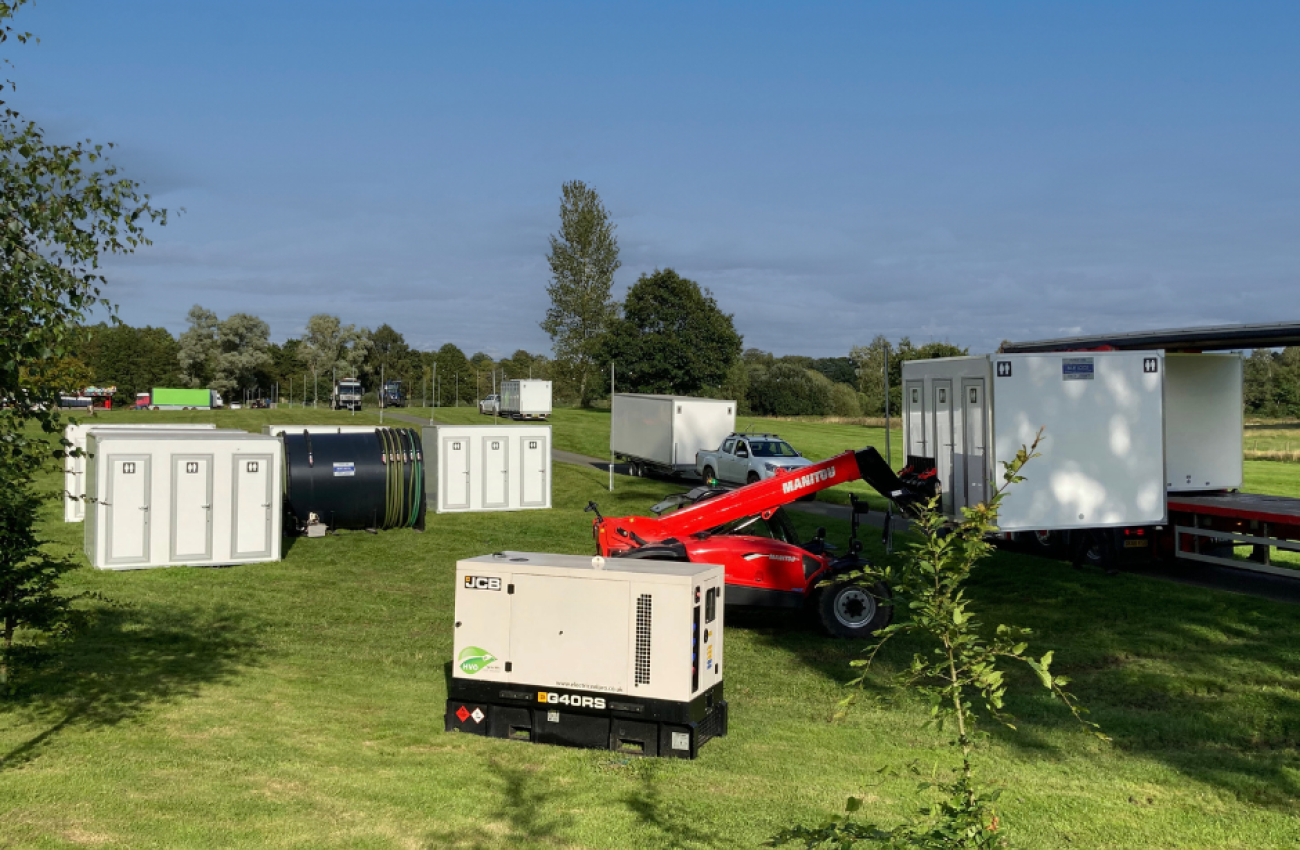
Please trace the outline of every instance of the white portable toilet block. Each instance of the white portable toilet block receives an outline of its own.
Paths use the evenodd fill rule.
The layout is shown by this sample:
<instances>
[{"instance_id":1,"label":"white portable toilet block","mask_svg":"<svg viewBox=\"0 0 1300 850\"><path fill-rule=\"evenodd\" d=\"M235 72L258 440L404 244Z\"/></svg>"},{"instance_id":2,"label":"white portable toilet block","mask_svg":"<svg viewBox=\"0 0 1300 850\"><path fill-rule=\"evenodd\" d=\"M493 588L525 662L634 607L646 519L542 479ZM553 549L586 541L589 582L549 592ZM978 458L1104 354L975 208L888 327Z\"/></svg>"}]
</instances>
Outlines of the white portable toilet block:
<instances>
[{"instance_id":1,"label":"white portable toilet block","mask_svg":"<svg viewBox=\"0 0 1300 850\"><path fill-rule=\"evenodd\" d=\"M336 434L369 433L383 427L407 427L403 425L395 425L383 426L376 424L370 425L268 425L263 427L263 433L272 436L278 436L288 433L300 434L304 433L315 434Z\"/></svg>"},{"instance_id":2,"label":"white portable toilet block","mask_svg":"<svg viewBox=\"0 0 1300 850\"><path fill-rule=\"evenodd\" d=\"M71 453L75 449L86 452L86 437L91 430L102 431L141 431L154 433L163 432L202 430L216 430L216 424L103 424L90 422L67 425L63 438L71 445L64 448ZM84 492L85 469L87 457L67 455L64 459L64 522L81 522L85 517Z\"/></svg>"},{"instance_id":3,"label":"white portable toilet block","mask_svg":"<svg viewBox=\"0 0 1300 850\"><path fill-rule=\"evenodd\" d=\"M507 511L551 508L552 490L551 425L515 425L447 425L423 428L422 439L425 457L427 500L437 513L477 511Z\"/></svg>"},{"instance_id":4,"label":"white portable toilet block","mask_svg":"<svg viewBox=\"0 0 1300 850\"><path fill-rule=\"evenodd\" d=\"M997 523L1003 531L1076 529L1159 524L1165 522L1164 389L1164 353L1159 350L988 355L909 361L902 367L904 435L907 457L933 459L942 488L942 511L949 516L960 516L960 510L983 501L1002 480L1002 465L1044 430L1037 457L1024 471L1025 480L1008 490Z\"/></svg>"},{"instance_id":5,"label":"white portable toilet block","mask_svg":"<svg viewBox=\"0 0 1300 850\"><path fill-rule=\"evenodd\" d=\"M119 570L182 565L225 565L280 560L281 554L283 443L275 437L226 430L204 432L155 434L127 431L90 432L87 445L92 458L86 473L87 506L83 549L94 568Z\"/></svg>"}]
</instances>

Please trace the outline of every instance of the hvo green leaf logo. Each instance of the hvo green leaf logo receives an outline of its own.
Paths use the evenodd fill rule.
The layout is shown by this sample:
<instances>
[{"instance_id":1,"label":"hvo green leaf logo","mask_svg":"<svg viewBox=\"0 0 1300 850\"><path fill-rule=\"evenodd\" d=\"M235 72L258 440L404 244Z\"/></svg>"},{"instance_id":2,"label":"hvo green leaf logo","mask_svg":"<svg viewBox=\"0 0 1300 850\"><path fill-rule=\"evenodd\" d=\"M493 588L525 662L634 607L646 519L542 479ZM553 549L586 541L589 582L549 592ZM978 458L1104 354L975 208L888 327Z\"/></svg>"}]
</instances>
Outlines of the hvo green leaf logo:
<instances>
[{"instance_id":1,"label":"hvo green leaf logo","mask_svg":"<svg viewBox=\"0 0 1300 850\"><path fill-rule=\"evenodd\" d=\"M487 667L492 662L497 658L486 650L476 646L468 646L459 653L458 659L461 670L467 674L472 675Z\"/></svg>"}]
</instances>

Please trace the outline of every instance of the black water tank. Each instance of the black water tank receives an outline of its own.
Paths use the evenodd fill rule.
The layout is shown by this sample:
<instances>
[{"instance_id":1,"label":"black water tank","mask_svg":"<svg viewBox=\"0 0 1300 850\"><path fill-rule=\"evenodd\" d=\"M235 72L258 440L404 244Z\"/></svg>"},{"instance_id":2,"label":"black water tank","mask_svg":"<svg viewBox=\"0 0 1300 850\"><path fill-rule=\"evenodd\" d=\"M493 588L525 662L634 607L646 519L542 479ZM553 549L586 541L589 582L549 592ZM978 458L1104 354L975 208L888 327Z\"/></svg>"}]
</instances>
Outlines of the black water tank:
<instances>
[{"instance_id":1,"label":"black water tank","mask_svg":"<svg viewBox=\"0 0 1300 850\"><path fill-rule=\"evenodd\" d=\"M305 527L313 512L331 529L376 529L400 527L423 528L425 510L422 449L418 433L413 429L377 428L368 433L284 433L285 461L285 508L300 528Z\"/></svg>"}]
</instances>

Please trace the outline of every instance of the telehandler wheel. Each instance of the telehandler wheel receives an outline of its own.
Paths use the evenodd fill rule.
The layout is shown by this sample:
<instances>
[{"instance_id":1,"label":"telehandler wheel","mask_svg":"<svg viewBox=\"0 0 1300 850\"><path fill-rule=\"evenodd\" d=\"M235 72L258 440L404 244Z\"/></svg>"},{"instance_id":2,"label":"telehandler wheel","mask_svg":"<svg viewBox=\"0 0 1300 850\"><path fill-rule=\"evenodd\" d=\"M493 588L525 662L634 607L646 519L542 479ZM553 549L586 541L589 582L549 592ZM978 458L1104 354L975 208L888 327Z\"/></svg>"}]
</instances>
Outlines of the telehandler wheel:
<instances>
[{"instance_id":1,"label":"telehandler wheel","mask_svg":"<svg viewBox=\"0 0 1300 850\"><path fill-rule=\"evenodd\" d=\"M816 604L822 625L830 635L840 638L866 638L888 625L892 618L891 591L882 583L867 584L860 581L850 581L822 589Z\"/></svg>"}]
</instances>

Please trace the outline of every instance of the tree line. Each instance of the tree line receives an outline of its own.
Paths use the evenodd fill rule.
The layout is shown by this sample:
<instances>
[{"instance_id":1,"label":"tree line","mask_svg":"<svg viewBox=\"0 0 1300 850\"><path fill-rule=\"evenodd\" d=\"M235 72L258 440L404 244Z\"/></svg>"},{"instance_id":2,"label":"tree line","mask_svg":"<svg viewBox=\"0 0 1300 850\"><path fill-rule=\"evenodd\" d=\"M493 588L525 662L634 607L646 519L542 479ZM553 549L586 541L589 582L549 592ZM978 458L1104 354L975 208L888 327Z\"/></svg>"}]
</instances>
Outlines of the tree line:
<instances>
[{"instance_id":1,"label":"tree line","mask_svg":"<svg viewBox=\"0 0 1300 850\"><path fill-rule=\"evenodd\" d=\"M479 351L469 356L451 342L431 352L412 348L400 333L386 323L373 330L343 324L337 316L322 313L309 318L304 335L279 343L271 342L269 325L257 316L238 312L223 319L197 304L187 315L188 329L175 338L166 328L102 323L80 328L70 363L85 384L115 385L114 405L131 405L136 395L158 387L215 388L228 400L247 398L270 399L276 390L281 400L299 403L327 402L335 378L359 378L368 395L376 393L382 379L401 381L410 400L436 402L441 406L473 404L503 378L550 377L550 359L521 349L499 360Z\"/></svg>"}]
</instances>

